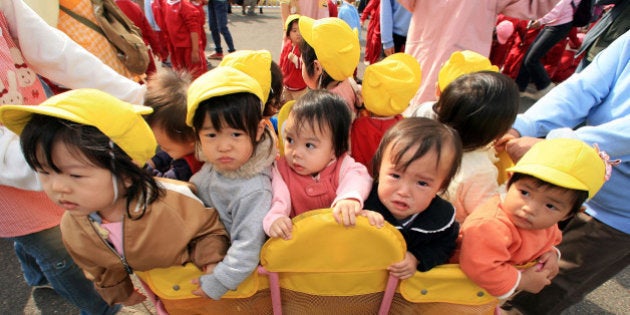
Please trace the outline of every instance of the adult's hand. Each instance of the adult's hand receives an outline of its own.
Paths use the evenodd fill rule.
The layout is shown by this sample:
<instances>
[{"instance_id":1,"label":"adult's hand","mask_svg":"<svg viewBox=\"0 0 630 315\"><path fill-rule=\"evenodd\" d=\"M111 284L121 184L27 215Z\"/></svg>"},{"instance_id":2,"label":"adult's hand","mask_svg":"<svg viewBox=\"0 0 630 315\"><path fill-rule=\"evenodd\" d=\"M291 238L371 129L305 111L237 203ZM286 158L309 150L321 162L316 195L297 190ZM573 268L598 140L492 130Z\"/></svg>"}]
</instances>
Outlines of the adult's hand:
<instances>
[{"instance_id":1,"label":"adult's hand","mask_svg":"<svg viewBox=\"0 0 630 315\"><path fill-rule=\"evenodd\" d=\"M507 142L506 147L507 152L511 159L515 163L536 143L543 140L543 139L531 137L521 137L519 138L515 138Z\"/></svg>"}]
</instances>

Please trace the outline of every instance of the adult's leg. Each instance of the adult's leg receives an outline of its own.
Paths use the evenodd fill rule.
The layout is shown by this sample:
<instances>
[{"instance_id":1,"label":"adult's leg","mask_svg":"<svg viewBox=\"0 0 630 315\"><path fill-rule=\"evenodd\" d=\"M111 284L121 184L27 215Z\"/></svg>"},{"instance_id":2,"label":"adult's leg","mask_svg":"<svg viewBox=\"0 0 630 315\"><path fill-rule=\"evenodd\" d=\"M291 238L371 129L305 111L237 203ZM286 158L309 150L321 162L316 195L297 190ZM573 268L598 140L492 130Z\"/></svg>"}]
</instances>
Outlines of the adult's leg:
<instances>
[{"instance_id":1,"label":"adult's leg","mask_svg":"<svg viewBox=\"0 0 630 315\"><path fill-rule=\"evenodd\" d=\"M550 285L537 294L521 292L505 303L503 308L508 309L512 307L517 309L524 314L558 314L563 310L580 301L590 292L595 289L629 265L630 261L630 235L614 229L593 218L586 214L579 214L568 223L563 232L563 241L558 247L562 254L560 265L560 272Z\"/></svg>"},{"instance_id":2,"label":"adult's leg","mask_svg":"<svg viewBox=\"0 0 630 315\"><path fill-rule=\"evenodd\" d=\"M524 58L522 68L526 68L530 78L535 84L537 89L541 90L547 87L551 82L551 81L540 59L545 56L552 47L567 36L572 26L571 22L563 24L554 26L545 26L541 32L538 35L530 47ZM523 88L522 87L519 83L519 88Z\"/></svg>"},{"instance_id":3,"label":"adult's leg","mask_svg":"<svg viewBox=\"0 0 630 315\"><path fill-rule=\"evenodd\" d=\"M223 37L228 47L228 52L234 52L235 50L232 36L228 28L227 21L227 6L227 2L218 2L215 6L216 22L220 33Z\"/></svg>"},{"instance_id":4,"label":"adult's leg","mask_svg":"<svg viewBox=\"0 0 630 315\"><path fill-rule=\"evenodd\" d=\"M121 305L110 306L105 302L94 288L94 284L85 277L82 271L74 262L68 253L63 244L59 227L56 227L13 239L22 254L27 254L34 259L44 275L56 292L76 306L81 309L81 314L116 314L120 309Z\"/></svg>"},{"instance_id":5,"label":"adult's leg","mask_svg":"<svg viewBox=\"0 0 630 315\"><path fill-rule=\"evenodd\" d=\"M215 53L222 53L221 41L220 32L219 20L217 18L217 7L222 8L227 9L228 3L214 0L208 1L208 19L209 27L215 48ZM225 14L227 15L227 11Z\"/></svg>"}]
</instances>

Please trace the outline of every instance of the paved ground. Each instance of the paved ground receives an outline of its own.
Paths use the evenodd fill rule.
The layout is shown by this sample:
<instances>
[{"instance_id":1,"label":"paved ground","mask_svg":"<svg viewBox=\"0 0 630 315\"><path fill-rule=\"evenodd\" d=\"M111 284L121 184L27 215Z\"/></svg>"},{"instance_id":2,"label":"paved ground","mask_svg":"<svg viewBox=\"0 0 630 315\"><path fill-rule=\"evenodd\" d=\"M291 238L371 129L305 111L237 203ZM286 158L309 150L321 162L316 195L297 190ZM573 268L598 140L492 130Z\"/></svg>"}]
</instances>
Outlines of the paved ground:
<instances>
[{"instance_id":1,"label":"paved ground","mask_svg":"<svg viewBox=\"0 0 630 315\"><path fill-rule=\"evenodd\" d=\"M0 266L3 266L0 275L0 314L24 314L28 315L45 314L79 314L78 310L56 294L53 290L45 289L39 289L33 290L24 282L20 268L13 251L11 242L7 240L0 240ZM241 16L239 7L235 7L234 14L229 16L229 26L235 41L236 49L269 49L272 53L274 60L278 60L281 47L282 29L279 10L275 8L264 8L264 14L253 16ZM615 277L587 296L586 300L565 311L562 315L595 314L630 314L630 266ZM143 307L137 307L126 312L128 314L150 314ZM532 104L530 100L523 99L523 109ZM362 77L364 66L360 63L358 76ZM212 61L211 65L217 65L218 61ZM212 43L211 39L208 33L208 42ZM226 45L223 50L227 50Z\"/></svg>"}]
</instances>

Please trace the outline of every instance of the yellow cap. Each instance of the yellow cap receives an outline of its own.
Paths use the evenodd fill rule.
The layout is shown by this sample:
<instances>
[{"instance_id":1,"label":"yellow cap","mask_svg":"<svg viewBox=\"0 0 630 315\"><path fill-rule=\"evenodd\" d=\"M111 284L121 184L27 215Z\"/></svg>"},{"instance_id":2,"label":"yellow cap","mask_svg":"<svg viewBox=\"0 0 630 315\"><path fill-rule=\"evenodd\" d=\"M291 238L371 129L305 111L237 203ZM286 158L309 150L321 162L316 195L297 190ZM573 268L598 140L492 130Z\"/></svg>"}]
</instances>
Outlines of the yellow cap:
<instances>
[{"instance_id":1,"label":"yellow cap","mask_svg":"<svg viewBox=\"0 0 630 315\"><path fill-rule=\"evenodd\" d=\"M301 15L299 14L290 14L285 21L284 30L285 32L289 27L290 23L295 20L301 18Z\"/></svg>"},{"instance_id":2,"label":"yellow cap","mask_svg":"<svg viewBox=\"0 0 630 315\"><path fill-rule=\"evenodd\" d=\"M379 116L392 116L402 113L408 106L410 101L416 93L421 83L421 70L420 65L416 59L409 54L401 53L397 53L389 56L381 61L368 66L365 70L363 79L362 90L363 100L366 108L372 113Z\"/></svg>"},{"instance_id":3,"label":"yellow cap","mask_svg":"<svg viewBox=\"0 0 630 315\"><path fill-rule=\"evenodd\" d=\"M256 80L245 73L232 67L217 67L200 76L192 82L188 89L187 98L187 108L186 125L192 126L194 115L200 102L214 97L243 92L251 93L257 96L261 101L261 113L264 105L263 98L264 100L262 89L260 85Z\"/></svg>"},{"instance_id":4,"label":"yellow cap","mask_svg":"<svg viewBox=\"0 0 630 315\"><path fill-rule=\"evenodd\" d=\"M263 103L267 102L271 88L271 66L272 58L271 53L267 50L240 50L229 54L224 57L219 66L230 66L243 72L256 80L260 84L263 94Z\"/></svg>"},{"instance_id":5,"label":"yellow cap","mask_svg":"<svg viewBox=\"0 0 630 315\"><path fill-rule=\"evenodd\" d=\"M532 146L522 158L512 167L506 170L510 172L530 175L547 182L564 188L588 191L588 198L592 198L599 190L605 182L606 167L605 163L596 150L580 140L574 139L551 139L541 141Z\"/></svg>"},{"instance_id":6,"label":"yellow cap","mask_svg":"<svg viewBox=\"0 0 630 315\"><path fill-rule=\"evenodd\" d=\"M468 50L453 52L449 58L441 68L438 75L438 83L440 91L444 91L447 85L462 75L474 72L483 71L491 71L498 72L499 70L497 66L491 64L490 60L486 57L476 52Z\"/></svg>"},{"instance_id":7,"label":"yellow cap","mask_svg":"<svg viewBox=\"0 0 630 315\"><path fill-rule=\"evenodd\" d=\"M338 18L324 18L316 20L302 15L299 20L299 28L302 38L314 49L317 56L317 60L321 63L323 69L336 81L342 81L353 76L354 72L358 65L360 57L360 45L357 32L352 30L346 22Z\"/></svg>"},{"instance_id":8,"label":"yellow cap","mask_svg":"<svg viewBox=\"0 0 630 315\"><path fill-rule=\"evenodd\" d=\"M122 101L113 96L99 90L86 88L68 91L49 98L37 106L19 105L8 105L0 106L0 121L8 128L17 134L21 133L33 114L37 114L59 118L78 123L95 127L107 136L127 154L137 165L142 165L154 155L157 145L155 138L151 129L141 116L149 114L154 110L148 106L135 105Z\"/></svg>"}]
</instances>

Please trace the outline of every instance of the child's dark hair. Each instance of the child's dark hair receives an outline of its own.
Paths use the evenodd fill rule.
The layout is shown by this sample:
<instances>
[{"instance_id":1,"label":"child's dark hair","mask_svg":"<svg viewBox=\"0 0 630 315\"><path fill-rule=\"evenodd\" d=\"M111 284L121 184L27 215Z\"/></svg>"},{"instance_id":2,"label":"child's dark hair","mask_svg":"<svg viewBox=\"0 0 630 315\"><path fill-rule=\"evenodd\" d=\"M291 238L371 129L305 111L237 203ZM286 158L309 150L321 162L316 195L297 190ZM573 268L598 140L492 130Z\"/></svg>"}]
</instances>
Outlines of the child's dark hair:
<instances>
[{"instance_id":1,"label":"child's dark hair","mask_svg":"<svg viewBox=\"0 0 630 315\"><path fill-rule=\"evenodd\" d=\"M285 33L286 38L289 38L290 36L291 30L294 24L297 24L299 22L299 18L296 18L290 22L287 26Z\"/></svg>"},{"instance_id":2,"label":"child's dark hair","mask_svg":"<svg viewBox=\"0 0 630 315\"><path fill-rule=\"evenodd\" d=\"M159 127L167 134L169 138L181 143L186 143L195 141L196 137L194 131L191 127L187 126L185 121L187 109L187 89L191 82L191 74L184 72L177 72L164 67L151 77L147 84L147 90L144 104L153 108L154 112L144 118L151 127Z\"/></svg>"},{"instance_id":3,"label":"child's dark hair","mask_svg":"<svg viewBox=\"0 0 630 315\"><path fill-rule=\"evenodd\" d=\"M245 92L237 93L219 96L204 100L200 102L193 118L193 128L198 131L202 129L205 117L208 116L212 125L215 130L220 131L225 126L240 130L244 130L249 136L252 144L255 148L257 144L256 138L259 124L262 119L261 105L261 101L256 95ZM199 140L198 133L196 133L197 140ZM264 132L269 132L266 128Z\"/></svg>"},{"instance_id":4,"label":"child's dark hair","mask_svg":"<svg viewBox=\"0 0 630 315\"><path fill-rule=\"evenodd\" d=\"M29 166L35 170L49 168L56 172L62 172L52 159L53 145L64 144L70 151L74 151L75 156L84 156L86 160L94 166L106 169L115 175L121 181L129 182L130 186L126 188L126 214L131 219L139 219L144 215L147 205L155 201L163 195L163 189L158 185L153 176L137 165L132 160L126 153L107 136L95 127L81 124L58 118L35 114L25 127L20 137L22 150ZM131 213L129 209L132 202L138 198L140 202L144 201L144 206L139 215Z\"/></svg>"},{"instance_id":5,"label":"child's dark hair","mask_svg":"<svg viewBox=\"0 0 630 315\"><path fill-rule=\"evenodd\" d=\"M269 94L268 99L263 112L263 117L270 117L276 114L279 110L282 104L283 79L283 75L281 70L279 66L276 62L272 61L270 66L271 74L271 88Z\"/></svg>"},{"instance_id":6,"label":"child's dark hair","mask_svg":"<svg viewBox=\"0 0 630 315\"><path fill-rule=\"evenodd\" d=\"M463 153L461 141L455 129L434 120L422 117L410 117L400 121L386 131L374 156L372 163L372 172L375 181L378 181L379 172L385 150L391 145L392 149L395 149L392 162L402 171L405 171L411 163L433 150L437 153L436 169L441 162L441 155L443 150L448 147L451 147L453 151L453 158L449 172L441 186L441 190L445 190L449 185L451 180L459 169ZM413 152L413 156L410 159L403 161L402 158L407 152ZM415 152L411 150L416 146Z\"/></svg>"},{"instance_id":7,"label":"child's dark hair","mask_svg":"<svg viewBox=\"0 0 630 315\"><path fill-rule=\"evenodd\" d=\"M436 113L439 121L454 128L460 135L464 151L471 151L487 145L510 129L518 112L520 96L517 86L512 79L500 73L489 71L482 71L461 76L447 86L442 93L433 108Z\"/></svg>"},{"instance_id":8,"label":"child's dark hair","mask_svg":"<svg viewBox=\"0 0 630 315\"><path fill-rule=\"evenodd\" d=\"M513 173L507 183L508 188L514 183L520 180L527 179L533 180L538 187L543 187L552 189L556 189L573 193L573 204L569 214L570 217L580 212L583 204L588 198L588 191L582 190L572 189L559 186L548 182L538 178L531 175L520 173Z\"/></svg>"},{"instance_id":9,"label":"child's dark hair","mask_svg":"<svg viewBox=\"0 0 630 315\"><path fill-rule=\"evenodd\" d=\"M304 39L300 44L300 50L303 63L307 73L309 76L313 76L315 73L314 61L319 59L318 58L315 51ZM330 83L336 81L322 68L322 74L318 84L318 88L323 88L329 85Z\"/></svg>"},{"instance_id":10,"label":"child's dark hair","mask_svg":"<svg viewBox=\"0 0 630 315\"><path fill-rule=\"evenodd\" d=\"M290 115L295 119L295 125L299 128L309 125L313 128L318 127L321 132L326 128L329 128L332 138L332 142L336 157L339 157L349 150L349 135L351 123L351 115L345 101L340 97L325 90L312 90L300 98L291 109Z\"/></svg>"}]
</instances>

